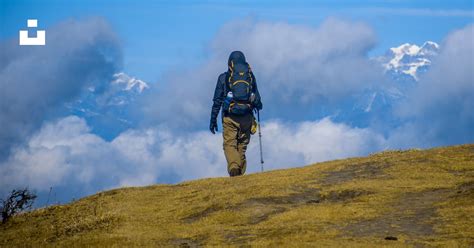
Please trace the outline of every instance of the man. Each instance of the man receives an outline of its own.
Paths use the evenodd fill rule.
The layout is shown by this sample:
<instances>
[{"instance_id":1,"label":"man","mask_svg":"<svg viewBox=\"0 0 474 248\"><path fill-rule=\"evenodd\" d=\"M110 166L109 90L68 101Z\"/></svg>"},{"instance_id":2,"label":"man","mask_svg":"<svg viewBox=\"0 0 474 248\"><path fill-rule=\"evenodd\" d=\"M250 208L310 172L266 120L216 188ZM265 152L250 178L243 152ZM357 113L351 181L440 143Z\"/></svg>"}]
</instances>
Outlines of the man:
<instances>
[{"instance_id":1,"label":"man","mask_svg":"<svg viewBox=\"0 0 474 248\"><path fill-rule=\"evenodd\" d=\"M250 138L251 134L255 133L256 127L256 122L253 114L253 110L262 110L262 105L260 96L257 86L255 77L249 65L246 61L244 54L240 51L235 51L230 54L228 61L228 68L227 72L222 73L218 78L213 99L213 103L210 124L210 131L214 134L218 130L217 121L217 117L222 106L223 140L223 146L226 159L228 164L227 168L228 172L231 177L243 175L246 169L246 159L245 154Z\"/></svg>"}]
</instances>

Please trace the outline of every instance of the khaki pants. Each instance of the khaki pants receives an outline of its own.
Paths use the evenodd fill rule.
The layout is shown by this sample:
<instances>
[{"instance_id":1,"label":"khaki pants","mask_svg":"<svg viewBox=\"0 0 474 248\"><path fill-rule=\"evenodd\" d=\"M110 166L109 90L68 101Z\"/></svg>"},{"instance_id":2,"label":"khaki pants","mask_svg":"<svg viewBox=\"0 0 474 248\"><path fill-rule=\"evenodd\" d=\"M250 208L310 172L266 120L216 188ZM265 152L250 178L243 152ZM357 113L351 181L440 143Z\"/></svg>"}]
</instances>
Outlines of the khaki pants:
<instances>
[{"instance_id":1,"label":"khaki pants","mask_svg":"<svg viewBox=\"0 0 474 248\"><path fill-rule=\"evenodd\" d=\"M251 133L251 127L254 115L250 114L242 116L233 116L229 117L227 116L223 118L223 147L225 155L228 164L227 168L230 175L230 169L235 168L240 169L242 176L246 170L246 160L245 153L248 145L250 141Z\"/></svg>"}]
</instances>

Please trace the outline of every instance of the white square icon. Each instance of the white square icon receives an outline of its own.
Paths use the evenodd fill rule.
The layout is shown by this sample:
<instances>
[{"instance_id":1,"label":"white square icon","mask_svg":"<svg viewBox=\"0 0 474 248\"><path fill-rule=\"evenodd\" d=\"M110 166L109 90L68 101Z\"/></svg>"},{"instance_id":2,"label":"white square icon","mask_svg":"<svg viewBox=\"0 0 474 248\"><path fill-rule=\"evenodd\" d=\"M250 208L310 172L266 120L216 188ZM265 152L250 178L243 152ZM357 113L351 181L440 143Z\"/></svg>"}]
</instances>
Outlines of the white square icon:
<instances>
[{"instance_id":1,"label":"white square icon","mask_svg":"<svg viewBox=\"0 0 474 248\"><path fill-rule=\"evenodd\" d=\"M45 45L46 43L46 31L44 30L37 30L36 33L36 37L29 37L28 32L28 30L20 30L19 33L19 45ZM36 19L28 19L27 22L27 27L30 28L36 28L38 25L38 20Z\"/></svg>"}]
</instances>

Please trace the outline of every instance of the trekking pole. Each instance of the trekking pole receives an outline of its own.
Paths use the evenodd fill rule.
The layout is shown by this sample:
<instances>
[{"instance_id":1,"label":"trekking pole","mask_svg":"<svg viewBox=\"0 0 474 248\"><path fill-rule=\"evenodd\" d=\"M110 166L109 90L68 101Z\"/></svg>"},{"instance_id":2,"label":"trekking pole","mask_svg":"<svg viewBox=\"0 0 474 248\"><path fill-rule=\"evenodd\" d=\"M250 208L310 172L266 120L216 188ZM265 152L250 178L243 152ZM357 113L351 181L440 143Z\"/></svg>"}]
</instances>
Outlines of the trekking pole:
<instances>
[{"instance_id":1,"label":"trekking pole","mask_svg":"<svg viewBox=\"0 0 474 248\"><path fill-rule=\"evenodd\" d=\"M260 156L261 160L260 163L261 161L261 172L265 171L264 170L263 165L264 163L263 158L262 147L262 143L261 136L262 138L261 132L260 121L259 110L257 110L258 127L259 137Z\"/></svg>"}]
</instances>

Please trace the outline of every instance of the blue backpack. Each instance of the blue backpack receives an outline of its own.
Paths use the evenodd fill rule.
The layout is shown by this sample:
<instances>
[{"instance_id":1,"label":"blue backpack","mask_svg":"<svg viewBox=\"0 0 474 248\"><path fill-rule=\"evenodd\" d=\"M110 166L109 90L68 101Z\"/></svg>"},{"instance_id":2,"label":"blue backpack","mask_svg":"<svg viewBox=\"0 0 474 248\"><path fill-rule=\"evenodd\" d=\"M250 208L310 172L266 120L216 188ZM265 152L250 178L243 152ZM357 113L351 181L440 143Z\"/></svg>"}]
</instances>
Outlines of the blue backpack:
<instances>
[{"instance_id":1,"label":"blue backpack","mask_svg":"<svg viewBox=\"0 0 474 248\"><path fill-rule=\"evenodd\" d=\"M228 79L226 85L229 90L227 95L224 101L224 109L229 113L237 115L243 115L252 112L252 107L250 99L252 93L253 79L250 66L247 63L243 64L234 64L232 61L229 67L229 72Z\"/></svg>"}]
</instances>

